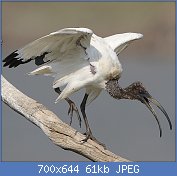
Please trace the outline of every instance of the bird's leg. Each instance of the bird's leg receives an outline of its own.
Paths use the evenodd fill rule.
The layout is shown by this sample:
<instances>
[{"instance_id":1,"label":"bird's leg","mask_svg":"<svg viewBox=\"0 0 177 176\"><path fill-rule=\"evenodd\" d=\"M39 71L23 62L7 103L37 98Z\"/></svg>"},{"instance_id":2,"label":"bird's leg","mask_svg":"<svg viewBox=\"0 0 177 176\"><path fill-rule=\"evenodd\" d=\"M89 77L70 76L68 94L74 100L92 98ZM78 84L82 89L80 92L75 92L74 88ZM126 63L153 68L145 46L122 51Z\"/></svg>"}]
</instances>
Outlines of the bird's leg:
<instances>
[{"instance_id":1,"label":"bird's leg","mask_svg":"<svg viewBox=\"0 0 177 176\"><path fill-rule=\"evenodd\" d=\"M89 125L87 117L85 111L86 102L88 97L88 93L87 95L86 93L80 106L80 108L82 113L86 128L86 134L85 132L86 138L82 140L85 142L89 139L91 139L100 145L104 147L105 150L106 148L105 144L102 143L96 139L93 135Z\"/></svg>"},{"instance_id":2,"label":"bird's leg","mask_svg":"<svg viewBox=\"0 0 177 176\"><path fill-rule=\"evenodd\" d=\"M77 118L78 118L80 127L81 127L81 119L78 109L75 104L71 99L67 98L64 99L68 102L69 106L68 113L69 116L70 114L70 126L72 123L72 119L74 110L76 112ZM56 92L60 95L62 91L61 92L60 88L56 88L54 89L55 91Z\"/></svg>"}]
</instances>

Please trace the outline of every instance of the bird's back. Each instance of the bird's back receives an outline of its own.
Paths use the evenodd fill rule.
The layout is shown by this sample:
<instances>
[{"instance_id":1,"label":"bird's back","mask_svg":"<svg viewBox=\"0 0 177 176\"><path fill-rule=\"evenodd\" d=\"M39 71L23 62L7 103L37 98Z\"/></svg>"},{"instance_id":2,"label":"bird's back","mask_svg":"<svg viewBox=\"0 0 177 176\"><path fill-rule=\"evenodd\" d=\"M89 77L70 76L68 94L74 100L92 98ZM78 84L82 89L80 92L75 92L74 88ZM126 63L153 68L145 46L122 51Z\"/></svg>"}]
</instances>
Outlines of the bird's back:
<instances>
[{"instance_id":1,"label":"bird's back","mask_svg":"<svg viewBox=\"0 0 177 176\"><path fill-rule=\"evenodd\" d=\"M93 54L91 54L91 60L92 62L92 57L94 54L100 56L95 59L93 56L93 58L94 62L96 59L96 62L90 63L96 66L97 74L103 81L111 79L118 77L121 73L122 71L122 67L119 61L118 57L114 51L105 40L104 38L99 37L95 35L94 34L91 40L91 48L96 48L91 52L95 51L95 53Z\"/></svg>"}]
</instances>

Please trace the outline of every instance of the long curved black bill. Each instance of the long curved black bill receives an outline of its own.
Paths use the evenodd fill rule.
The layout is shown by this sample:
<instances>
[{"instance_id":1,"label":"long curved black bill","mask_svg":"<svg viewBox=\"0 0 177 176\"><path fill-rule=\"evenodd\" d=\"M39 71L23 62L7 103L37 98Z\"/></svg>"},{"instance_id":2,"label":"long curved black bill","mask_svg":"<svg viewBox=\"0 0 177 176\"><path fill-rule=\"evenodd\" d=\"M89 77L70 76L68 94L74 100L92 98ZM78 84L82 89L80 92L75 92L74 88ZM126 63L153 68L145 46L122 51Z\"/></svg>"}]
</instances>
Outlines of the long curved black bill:
<instances>
[{"instance_id":1,"label":"long curved black bill","mask_svg":"<svg viewBox=\"0 0 177 176\"><path fill-rule=\"evenodd\" d=\"M154 110L150 104L149 103L148 99L145 97L143 98L142 99L142 103L144 103L150 111L151 111L155 118L157 122L159 128L160 134L160 138L162 135L162 129L160 123L156 114Z\"/></svg>"},{"instance_id":2,"label":"long curved black bill","mask_svg":"<svg viewBox=\"0 0 177 176\"><path fill-rule=\"evenodd\" d=\"M148 100L158 107L164 114L169 124L170 128L171 131L172 129L172 124L170 119L167 113L163 107L157 100L153 98L149 98Z\"/></svg>"},{"instance_id":3,"label":"long curved black bill","mask_svg":"<svg viewBox=\"0 0 177 176\"><path fill-rule=\"evenodd\" d=\"M157 116L154 110L150 104L150 102L155 105L162 111L166 118L169 124L170 130L172 130L172 124L170 119L167 113L163 107L156 99L152 98L150 94L148 92L146 93L140 94L141 98L141 102L145 104L152 113L154 116L156 120L159 127L160 133L160 138L162 135L162 130Z\"/></svg>"}]
</instances>

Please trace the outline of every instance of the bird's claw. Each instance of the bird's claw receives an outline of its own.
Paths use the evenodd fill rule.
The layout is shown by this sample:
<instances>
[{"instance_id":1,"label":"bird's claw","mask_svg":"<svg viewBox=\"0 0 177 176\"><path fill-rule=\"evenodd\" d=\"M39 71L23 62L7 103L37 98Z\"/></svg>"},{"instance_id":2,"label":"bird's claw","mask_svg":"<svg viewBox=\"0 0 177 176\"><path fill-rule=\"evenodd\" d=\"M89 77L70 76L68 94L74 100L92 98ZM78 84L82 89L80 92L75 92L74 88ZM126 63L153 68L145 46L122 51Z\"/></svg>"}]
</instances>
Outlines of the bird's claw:
<instances>
[{"instance_id":1,"label":"bird's claw","mask_svg":"<svg viewBox=\"0 0 177 176\"><path fill-rule=\"evenodd\" d=\"M70 126L72 123L73 112L75 111L76 114L79 121L79 125L81 128L81 118L78 110L74 102L70 102L69 105L68 114L70 117Z\"/></svg>"},{"instance_id":2,"label":"bird's claw","mask_svg":"<svg viewBox=\"0 0 177 176\"><path fill-rule=\"evenodd\" d=\"M94 141L95 142L100 145L106 150L106 145L103 143L102 143L96 139L93 135L91 131L85 131L87 132L83 134L86 135L86 138L85 138L81 141L86 142L87 142L88 139L90 139Z\"/></svg>"}]
</instances>

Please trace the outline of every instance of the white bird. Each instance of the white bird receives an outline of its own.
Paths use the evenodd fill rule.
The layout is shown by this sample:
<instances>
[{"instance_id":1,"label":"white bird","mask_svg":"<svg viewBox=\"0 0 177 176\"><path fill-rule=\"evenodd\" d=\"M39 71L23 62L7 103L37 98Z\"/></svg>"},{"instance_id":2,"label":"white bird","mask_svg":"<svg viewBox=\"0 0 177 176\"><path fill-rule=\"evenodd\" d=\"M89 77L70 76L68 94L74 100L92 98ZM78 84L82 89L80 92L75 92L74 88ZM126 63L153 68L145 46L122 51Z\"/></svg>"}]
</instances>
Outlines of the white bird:
<instances>
[{"instance_id":1,"label":"white bird","mask_svg":"<svg viewBox=\"0 0 177 176\"><path fill-rule=\"evenodd\" d=\"M28 74L33 75L49 75L54 77L53 88L59 95L55 102L64 99L68 102L70 106L68 112L71 116L70 125L72 122L73 111L75 111L78 117L81 126L81 118L78 110L73 101L68 98L71 94L85 87L86 91L80 107L86 128L86 138L82 141L87 141L89 138L104 146L106 146L98 141L93 135L90 128L85 111L85 107L93 101L100 93L104 88L113 98L120 99L126 99L139 100L148 107L155 117L159 127L161 137L162 133L161 127L154 109L151 107L150 102L156 105L165 115L169 123L171 129L172 129L172 125L167 113L157 100L156 100L151 96L140 82L135 82L126 88L122 88L117 84L122 72L122 67L118 59L118 55L133 41L142 38L144 35L137 33L128 33L118 34L103 38L96 35L90 29L84 28L67 28L51 33L50 34L36 40L22 48L17 50L4 59L3 62L5 62L4 66L17 67L18 65L26 63L32 60L35 60L35 64L40 67ZM63 92L59 89L64 86Z\"/></svg>"}]
</instances>

